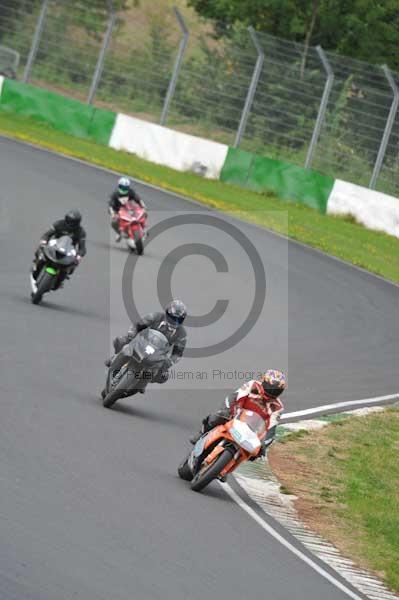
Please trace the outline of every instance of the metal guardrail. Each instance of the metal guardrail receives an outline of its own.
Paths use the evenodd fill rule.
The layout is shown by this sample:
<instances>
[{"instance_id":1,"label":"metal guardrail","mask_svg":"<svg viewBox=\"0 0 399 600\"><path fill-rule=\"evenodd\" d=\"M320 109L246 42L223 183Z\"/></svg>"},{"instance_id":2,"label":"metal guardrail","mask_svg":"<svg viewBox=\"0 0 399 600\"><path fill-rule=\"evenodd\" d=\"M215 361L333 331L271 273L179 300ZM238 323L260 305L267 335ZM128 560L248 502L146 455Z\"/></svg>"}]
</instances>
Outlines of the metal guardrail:
<instances>
[{"instance_id":1,"label":"metal guardrail","mask_svg":"<svg viewBox=\"0 0 399 600\"><path fill-rule=\"evenodd\" d=\"M0 45L0 72L7 76L15 77L17 72L20 60L20 54L16 51L12 49L5 46Z\"/></svg>"},{"instance_id":2,"label":"metal guardrail","mask_svg":"<svg viewBox=\"0 0 399 600\"><path fill-rule=\"evenodd\" d=\"M190 31L183 15L176 8L163 18L158 16L143 22L143 14L132 9L117 13L110 0L101 9L61 0L0 0L0 43L21 59L16 69L20 78L80 99L234 146L317 170L328 175L399 195L399 96L396 75L385 66L373 65L330 53L320 47L308 47L249 29L227 39L215 41L210 27Z\"/></svg>"}]
</instances>

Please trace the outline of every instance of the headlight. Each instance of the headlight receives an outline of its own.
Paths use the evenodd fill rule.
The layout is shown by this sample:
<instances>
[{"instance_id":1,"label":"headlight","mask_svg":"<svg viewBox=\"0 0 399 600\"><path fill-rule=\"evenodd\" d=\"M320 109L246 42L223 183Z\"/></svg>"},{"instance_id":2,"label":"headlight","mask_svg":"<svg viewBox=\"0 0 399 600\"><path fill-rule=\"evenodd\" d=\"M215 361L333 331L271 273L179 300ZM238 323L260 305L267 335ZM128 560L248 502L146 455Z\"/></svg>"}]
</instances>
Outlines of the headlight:
<instances>
[{"instance_id":1,"label":"headlight","mask_svg":"<svg viewBox=\"0 0 399 600\"><path fill-rule=\"evenodd\" d=\"M242 434L236 429L235 428L231 428L230 433L235 441L239 444L241 445L242 438Z\"/></svg>"}]
</instances>

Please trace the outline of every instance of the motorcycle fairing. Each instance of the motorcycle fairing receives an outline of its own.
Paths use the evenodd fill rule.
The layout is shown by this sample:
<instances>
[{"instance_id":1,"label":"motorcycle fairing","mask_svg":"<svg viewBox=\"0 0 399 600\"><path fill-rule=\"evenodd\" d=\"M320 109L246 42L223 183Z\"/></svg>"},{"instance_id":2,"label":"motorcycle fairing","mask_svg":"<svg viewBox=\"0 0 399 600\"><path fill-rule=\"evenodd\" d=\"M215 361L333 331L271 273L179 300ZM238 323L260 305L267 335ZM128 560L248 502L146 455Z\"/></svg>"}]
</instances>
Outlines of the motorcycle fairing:
<instances>
[{"instance_id":1,"label":"motorcycle fairing","mask_svg":"<svg viewBox=\"0 0 399 600\"><path fill-rule=\"evenodd\" d=\"M249 428L247 424L235 418L229 429L230 434L237 443L245 450L251 454L253 454L259 451L261 444L259 438L254 431Z\"/></svg>"},{"instance_id":2,"label":"motorcycle fairing","mask_svg":"<svg viewBox=\"0 0 399 600\"><path fill-rule=\"evenodd\" d=\"M218 441L223 439L223 434L224 426L222 425L213 429L207 433L202 436L197 442L194 447L191 453L190 458L188 462L189 466L193 473L196 471L202 462L203 458L204 451L212 445L216 444ZM223 447L221 446L219 451L223 451ZM213 454L214 450L213 451L209 454Z\"/></svg>"},{"instance_id":3,"label":"motorcycle fairing","mask_svg":"<svg viewBox=\"0 0 399 600\"><path fill-rule=\"evenodd\" d=\"M67 235L65 235L58 238L52 238L47 245L43 249L44 256L53 263L65 266L71 266L75 261L77 253L71 237Z\"/></svg>"}]
</instances>

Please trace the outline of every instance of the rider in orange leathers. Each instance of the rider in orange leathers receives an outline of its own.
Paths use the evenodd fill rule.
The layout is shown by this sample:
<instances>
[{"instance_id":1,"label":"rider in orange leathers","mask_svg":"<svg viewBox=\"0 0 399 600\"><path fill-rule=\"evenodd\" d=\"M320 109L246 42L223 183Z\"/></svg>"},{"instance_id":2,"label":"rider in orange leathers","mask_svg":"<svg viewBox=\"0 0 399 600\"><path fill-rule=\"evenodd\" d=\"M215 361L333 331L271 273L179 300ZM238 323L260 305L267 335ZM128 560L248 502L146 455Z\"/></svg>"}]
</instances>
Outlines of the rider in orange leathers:
<instances>
[{"instance_id":1,"label":"rider in orange leathers","mask_svg":"<svg viewBox=\"0 0 399 600\"><path fill-rule=\"evenodd\" d=\"M223 424L232 418L241 407L252 411L258 414L265 420L267 432L265 439L263 441L261 450L258 456L264 456L267 449L274 440L279 419L284 407L281 401L278 397L283 393L287 386L286 377L281 371L275 370L267 370L259 380L251 380L246 383L236 391L227 396L221 408L216 412L209 415L202 420L202 430L190 439L191 443L195 444L202 435L217 426Z\"/></svg>"}]
</instances>

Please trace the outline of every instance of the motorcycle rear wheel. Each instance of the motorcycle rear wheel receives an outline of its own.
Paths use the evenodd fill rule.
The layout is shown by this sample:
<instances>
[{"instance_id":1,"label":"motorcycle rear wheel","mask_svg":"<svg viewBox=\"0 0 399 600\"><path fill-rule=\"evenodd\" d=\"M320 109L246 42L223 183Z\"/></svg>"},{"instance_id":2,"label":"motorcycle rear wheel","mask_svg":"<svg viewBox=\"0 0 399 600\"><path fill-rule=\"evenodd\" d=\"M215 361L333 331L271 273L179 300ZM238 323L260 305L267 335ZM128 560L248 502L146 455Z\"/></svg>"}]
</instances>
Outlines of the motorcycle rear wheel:
<instances>
[{"instance_id":1,"label":"motorcycle rear wheel","mask_svg":"<svg viewBox=\"0 0 399 600\"><path fill-rule=\"evenodd\" d=\"M191 489L198 492L205 488L211 481L218 477L220 473L224 468L232 459L232 454L230 450L226 449L217 458L209 467L201 470L194 476L191 482Z\"/></svg>"}]
</instances>

